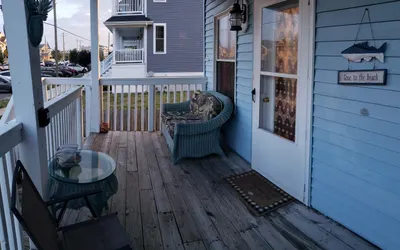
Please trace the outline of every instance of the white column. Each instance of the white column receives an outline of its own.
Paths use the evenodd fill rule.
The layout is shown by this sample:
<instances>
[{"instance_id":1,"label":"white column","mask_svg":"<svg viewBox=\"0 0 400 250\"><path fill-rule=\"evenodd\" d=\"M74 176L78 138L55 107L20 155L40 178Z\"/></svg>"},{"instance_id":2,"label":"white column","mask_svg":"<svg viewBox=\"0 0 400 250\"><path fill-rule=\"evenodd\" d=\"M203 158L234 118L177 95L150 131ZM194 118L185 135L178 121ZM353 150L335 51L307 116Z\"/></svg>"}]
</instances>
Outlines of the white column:
<instances>
[{"instance_id":1,"label":"white column","mask_svg":"<svg viewBox=\"0 0 400 250\"><path fill-rule=\"evenodd\" d=\"M118 41L117 38L117 32L116 28L113 28L113 63L115 63L116 55L116 50L118 49L117 42Z\"/></svg>"},{"instance_id":2,"label":"white column","mask_svg":"<svg viewBox=\"0 0 400 250\"><path fill-rule=\"evenodd\" d=\"M145 26L144 30L143 39L144 56L144 62L146 66L145 67L146 75L147 73L147 38L148 26Z\"/></svg>"},{"instance_id":3,"label":"white column","mask_svg":"<svg viewBox=\"0 0 400 250\"><path fill-rule=\"evenodd\" d=\"M91 63L92 67L91 72L92 81L91 86L90 109L90 132L98 133L100 131L101 113L100 106L101 97L99 81L100 76L99 74L100 70L99 49L99 27L98 23L99 19L98 8L98 0L90 0L90 11L91 33Z\"/></svg>"},{"instance_id":4,"label":"white column","mask_svg":"<svg viewBox=\"0 0 400 250\"><path fill-rule=\"evenodd\" d=\"M15 113L16 120L23 123L23 130L22 130L24 141L19 144L20 159L28 171L30 176L41 194L45 194L48 176L47 165L47 156L45 128L40 128L38 124L38 110L44 107L41 79L40 58L39 49L32 46L28 38L27 25L27 11L25 7L25 0L2 0L4 20L6 31L9 56L9 61L12 79L13 96Z\"/></svg>"}]
</instances>

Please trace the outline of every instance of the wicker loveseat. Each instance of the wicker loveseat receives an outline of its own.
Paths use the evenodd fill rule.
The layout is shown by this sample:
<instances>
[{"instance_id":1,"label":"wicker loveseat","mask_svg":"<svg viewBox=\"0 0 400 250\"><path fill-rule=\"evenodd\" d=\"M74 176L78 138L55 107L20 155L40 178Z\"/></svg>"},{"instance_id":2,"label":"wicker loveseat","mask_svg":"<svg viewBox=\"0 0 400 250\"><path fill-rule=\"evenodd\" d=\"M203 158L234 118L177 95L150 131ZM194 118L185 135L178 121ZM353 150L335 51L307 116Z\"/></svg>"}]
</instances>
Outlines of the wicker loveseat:
<instances>
[{"instance_id":1,"label":"wicker loveseat","mask_svg":"<svg viewBox=\"0 0 400 250\"><path fill-rule=\"evenodd\" d=\"M223 124L229 120L233 110L233 104L229 98L217 92L211 91L207 92L196 93L190 101L172 104L164 104L162 112L162 132L166 139L168 146L172 153L172 159L175 164L181 159L188 157L193 158L197 158L212 154L225 155L220 146L220 130ZM216 103L210 109L210 104L201 106L196 104L196 98L201 97L204 101L204 96ZM207 100L208 104L211 101Z\"/></svg>"}]
</instances>

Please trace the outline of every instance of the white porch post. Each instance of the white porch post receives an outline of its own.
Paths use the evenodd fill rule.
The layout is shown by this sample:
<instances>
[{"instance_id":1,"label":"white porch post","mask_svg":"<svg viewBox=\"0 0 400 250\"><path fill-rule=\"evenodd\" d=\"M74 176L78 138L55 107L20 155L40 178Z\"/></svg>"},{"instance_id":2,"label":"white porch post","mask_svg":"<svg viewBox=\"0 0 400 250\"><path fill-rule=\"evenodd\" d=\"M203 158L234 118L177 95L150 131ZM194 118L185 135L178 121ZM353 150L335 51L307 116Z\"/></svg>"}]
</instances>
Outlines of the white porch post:
<instances>
[{"instance_id":1,"label":"white porch post","mask_svg":"<svg viewBox=\"0 0 400 250\"><path fill-rule=\"evenodd\" d=\"M118 41L117 34L118 36L116 28L113 28L113 63L115 63L116 55L116 50L118 49L117 42Z\"/></svg>"},{"instance_id":2,"label":"white porch post","mask_svg":"<svg viewBox=\"0 0 400 250\"><path fill-rule=\"evenodd\" d=\"M41 80L40 57L38 48L34 48L29 41L27 29L27 10L25 7L25 0L2 0L4 17L9 55L9 61L12 79L13 97L16 120L24 124L22 132L24 140L19 145L20 159L27 169L30 176L41 194L44 195L48 177L47 164L47 154L45 128L39 127L38 120L38 111L44 106Z\"/></svg>"},{"instance_id":3,"label":"white porch post","mask_svg":"<svg viewBox=\"0 0 400 250\"><path fill-rule=\"evenodd\" d=\"M146 69L145 70L147 75L147 40L148 26L146 25L144 29L144 36L143 34L144 39L143 43L144 53L144 61Z\"/></svg>"},{"instance_id":4,"label":"white porch post","mask_svg":"<svg viewBox=\"0 0 400 250\"><path fill-rule=\"evenodd\" d=\"M91 81L90 109L90 132L98 133L100 131L101 113L100 106L101 97L99 81L100 76L99 43L99 27L98 22L99 18L98 9L98 0L90 0L90 10L91 32L91 63L92 67L91 71L92 83Z\"/></svg>"}]
</instances>

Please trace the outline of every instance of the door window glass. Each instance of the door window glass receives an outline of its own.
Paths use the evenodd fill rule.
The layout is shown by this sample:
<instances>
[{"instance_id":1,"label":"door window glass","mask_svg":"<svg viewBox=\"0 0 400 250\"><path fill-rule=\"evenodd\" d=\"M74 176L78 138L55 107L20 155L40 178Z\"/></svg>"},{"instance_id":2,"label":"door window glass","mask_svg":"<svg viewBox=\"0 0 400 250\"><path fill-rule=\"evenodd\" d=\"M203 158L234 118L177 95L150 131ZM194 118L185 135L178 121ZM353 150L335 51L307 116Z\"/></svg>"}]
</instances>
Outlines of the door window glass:
<instances>
[{"instance_id":1,"label":"door window glass","mask_svg":"<svg viewBox=\"0 0 400 250\"><path fill-rule=\"evenodd\" d=\"M263 8L262 12L261 51L260 100L259 127L291 141L295 141L296 133L297 74L298 62L299 15L299 6L298 1L289 1L281 3Z\"/></svg>"},{"instance_id":2,"label":"door window glass","mask_svg":"<svg viewBox=\"0 0 400 250\"><path fill-rule=\"evenodd\" d=\"M262 9L261 54L261 71L265 71L272 72L290 74L297 74L298 52L299 20L299 8L298 3L288 4L285 2L267 7Z\"/></svg>"},{"instance_id":3,"label":"door window glass","mask_svg":"<svg viewBox=\"0 0 400 250\"><path fill-rule=\"evenodd\" d=\"M296 103L297 83L297 79L290 78L266 76L262 75L260 79L261 80L260 87L260 128L264 129L275 134L292 141L295 141L296 113Z\"/></svg>"},{"instance_id":4,"label":"door window glass","mask_svg":"<svg viewBox=\"0 0 400 250\"><path fill-rule=\"evenodd\" d=\"M236 32L234 32L230 30L230 26L229 15L227 15L217 20L218 36L218 59L233 60L235 59L236 53Z\"/></svg>"}]
</instances>

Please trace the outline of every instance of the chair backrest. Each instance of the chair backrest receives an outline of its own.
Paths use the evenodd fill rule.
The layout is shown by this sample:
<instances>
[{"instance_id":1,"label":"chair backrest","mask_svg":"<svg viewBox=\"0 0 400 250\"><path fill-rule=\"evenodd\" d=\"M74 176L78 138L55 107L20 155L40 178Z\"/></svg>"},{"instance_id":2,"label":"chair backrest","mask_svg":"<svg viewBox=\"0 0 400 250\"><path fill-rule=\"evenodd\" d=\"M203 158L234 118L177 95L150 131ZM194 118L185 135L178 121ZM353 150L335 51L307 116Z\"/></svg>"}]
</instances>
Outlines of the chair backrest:
<instances>
[{"instance_id":1,"label":"chair backrest","mask_svg":"<svg viewBox=\"0 0 400 250\"><path fill-rule=\"evenodd\" d=\"M57 231L57 225L46 205L35 186L21 162L18 159L14 173L12 187L11 210L33 242L38 249L47 250L55 250L60 249Z\"/></svg>"}]
</instances>

